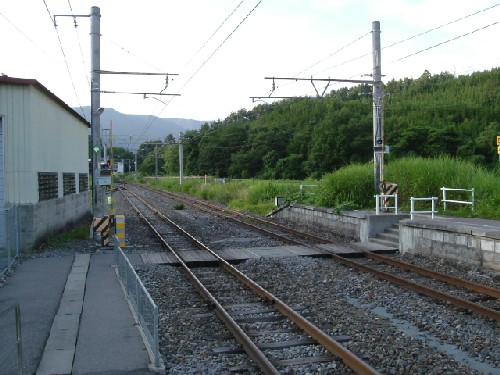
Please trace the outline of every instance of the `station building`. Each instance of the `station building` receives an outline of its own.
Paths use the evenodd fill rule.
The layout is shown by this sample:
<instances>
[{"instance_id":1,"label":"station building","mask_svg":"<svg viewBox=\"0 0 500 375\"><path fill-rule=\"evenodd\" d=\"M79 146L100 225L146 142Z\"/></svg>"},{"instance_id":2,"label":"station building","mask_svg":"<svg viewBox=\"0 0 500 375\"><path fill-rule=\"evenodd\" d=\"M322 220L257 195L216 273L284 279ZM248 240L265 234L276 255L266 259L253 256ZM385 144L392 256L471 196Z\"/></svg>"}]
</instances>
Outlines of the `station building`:
<instances>
[{"instance_id":1,"label":"station building","mask_svg":"<svg viewBox=\"0 0 500 375\"><path fill-rule=\"evenodd\" d=\"M36 80L9 77L4 75L0 77L0 207L2 211L0 218L0 257L2 249L4 254L14 247L18 253L34 249L49 235L69 227L90 214L89 162L88 140L90 124L63 101Z\"/></svg>"}]
</instances>

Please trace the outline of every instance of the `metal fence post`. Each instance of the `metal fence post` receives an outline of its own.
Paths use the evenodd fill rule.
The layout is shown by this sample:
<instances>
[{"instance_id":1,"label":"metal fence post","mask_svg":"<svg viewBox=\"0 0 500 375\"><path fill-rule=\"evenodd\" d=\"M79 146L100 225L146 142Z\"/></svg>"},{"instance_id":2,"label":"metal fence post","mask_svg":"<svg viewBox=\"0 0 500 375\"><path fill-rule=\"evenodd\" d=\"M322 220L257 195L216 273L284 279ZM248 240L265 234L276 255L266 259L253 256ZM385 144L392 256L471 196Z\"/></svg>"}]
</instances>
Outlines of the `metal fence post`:
<instances>
[{"instance_id":1,"label":"metal fence post","mask_svg":"<svg viewBox=\"0 0 500 375\"><path fill-rule=\"evenodd\" d=\"M15 310L16 322L16 331L17 341L18 361L18 365L19 375L23 375L23 369L22 348L22 344L21 323L21 318L20 305L16 304Z\"/></svg>"}]
</instances>

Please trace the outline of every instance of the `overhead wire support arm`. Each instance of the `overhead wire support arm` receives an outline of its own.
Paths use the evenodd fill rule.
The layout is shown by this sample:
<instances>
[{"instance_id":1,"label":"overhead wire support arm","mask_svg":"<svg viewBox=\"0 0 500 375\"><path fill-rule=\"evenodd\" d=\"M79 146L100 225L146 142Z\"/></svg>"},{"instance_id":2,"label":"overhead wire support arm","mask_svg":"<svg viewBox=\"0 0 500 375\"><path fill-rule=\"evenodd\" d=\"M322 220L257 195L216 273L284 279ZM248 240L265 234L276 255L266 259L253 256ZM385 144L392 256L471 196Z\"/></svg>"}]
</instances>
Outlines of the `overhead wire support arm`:
<instances>
[{"instance_id":1,"label":"overhead wire support arm","mask_svg":"<svg viewBox=\"0 0 500 375\"><path fill-rule=\"evenodd\" d=\"M56 21L56 17L72 17L74 21L75 25L75 27L77 26L76 21L76 17L91 17L91 15L80 15L66 14L63 14L59 15L54 15L53 18L54 27L57 27Z\"/></svg>"},{"instance_id":2,"label":"overhead wire support arm","mask_svg":"<svg viewBox=\"0 0 500 375\"><path fill-rule=\"evenodd\" d=\"M248 97L253 100L251 101L253 102L257 100L264 99L296 99L309 98L313 98L315 97L303 96L261 96L250 96L252 97Z\"/></svg>"},{"instance_id":3,"label":"overhead wire support arm","mask_svg":"<svg viewBox=\"0 0 500 375\"><path fill-rule=\"evenodd\" d=\"M336 82L346 82L351 83L368 84L372 84L375 82L372 80L356 80L348 79L326 78L305 78L283 77L266 77L263 79L282 80L307 81L313 82L314 81Z\"/></svg>"},{"instance_id":4,"label":"overhead wire support arm","mask_svg":"<svg viewBox=\"0 0 500 375\"><path fill-rule=\"evenodd\" d=\"M152 95L171 96L181 96L181 94L160 93L146 92L131 92L115 91L111 91L101 90L100 93L111 94L122 94L141 95L145 96L148 95Z\"/></svg>"},{"instance_id":5,"label":"overhead wire support arm","mask_svg":"<svg viewBox=\"0 0 500 375\"><path fill-rule=\"evenodd\" d=\"M177 76L180 74L168 73L163 73L157 72L159 73L153 72L135 72L117 71L99 70L98 73L103 74L107 74L128 75L142 75L163 76Z\"/></svg>"}]
</instances>

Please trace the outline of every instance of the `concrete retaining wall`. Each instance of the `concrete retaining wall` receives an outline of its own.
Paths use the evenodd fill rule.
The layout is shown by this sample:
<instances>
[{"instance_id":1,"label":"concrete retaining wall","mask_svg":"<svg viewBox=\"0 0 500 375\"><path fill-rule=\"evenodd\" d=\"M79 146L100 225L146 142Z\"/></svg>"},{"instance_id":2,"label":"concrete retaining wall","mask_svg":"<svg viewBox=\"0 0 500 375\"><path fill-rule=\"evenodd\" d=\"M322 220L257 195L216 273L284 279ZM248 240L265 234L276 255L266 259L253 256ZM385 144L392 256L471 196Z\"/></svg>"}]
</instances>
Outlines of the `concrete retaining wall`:
<instances>
[{"instance_id":1,"label":"concrete retaining wall","mask_svg":"<svg viewBox=\"0 0 500 375\"><path fill-rule=\"evenodd\" d=\"M415 220L410 220L408 214L401 214L397 215L389 214L376 215L372 212L366 211L347 211L337 214L333 209L299 205L292 205L275 212L269 216L285 218L311 224L317 224L330 228L335 232L343 235L352 237L361 242L367 242L372 238L394 224L399 222L399 248L402 253L419 253L472 264L493 269L500 271L500 230L497 222L478 219L463 219L442 217L434 220L422 216Z\"/></svg>"},{"instance_id":2,"label":"concrete retaining wall","mask_svg":"<svg viewBox=\"0 0 500 375\"><path fill-rule=\"evenodd\" d=\"M403 253L417 253L436 256L442 258L455 260L493 269L500 271L500 230L490 229L486 230L480 227L476 227L462 223L456 223L444 222L433 220L420 220L416 221L408 220L402 220L400 223L400 251Z\"/></svg>"},{"instance_id":3,"label":"concrete retaining wall","mask_svg":"<svg viewBox=\"0 0 500 375\"><path fill-rule=\"evenodd\" d=\"M271 216L301 221L310 224L319 224L323 226L330 227L335 232L345 236L352 237L361 242L367 242L371 237L375 237L378 233L383 232L385 228L391 227L391 226L410 215L404 214L400 215L388 214L375 215L373 212L363 211L344 211L337 214L334 209L300 205L295 204L275 212Z\"/></svg>"},{"instance_id":4,"label":"concrete retaining wall","mask_svg":"<svg viewBox=\"0 0 500 375\"><path fill-rule=\"evenodd\" d=\"M67 195L61 198L44 201L34 204L25 204L19 205L19 222L20 234L19 238L21 252L29 252L35 248L51 234L52 234L74 225L86 216L90 214L90 191L86 191L78 194L73 194Z\"/></svg>"}]
</instances>

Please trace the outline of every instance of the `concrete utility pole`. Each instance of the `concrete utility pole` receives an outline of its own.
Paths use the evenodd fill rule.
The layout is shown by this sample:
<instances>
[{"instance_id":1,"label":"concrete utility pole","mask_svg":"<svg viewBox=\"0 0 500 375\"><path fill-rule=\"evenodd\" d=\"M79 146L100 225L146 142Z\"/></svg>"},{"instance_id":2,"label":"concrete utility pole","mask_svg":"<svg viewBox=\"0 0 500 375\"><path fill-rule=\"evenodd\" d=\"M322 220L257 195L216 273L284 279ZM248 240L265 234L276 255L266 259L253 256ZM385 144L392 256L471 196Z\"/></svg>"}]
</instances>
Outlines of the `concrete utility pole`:
<instances>
[{"instance_id":1,"label":"concrete utility pole","mask_svg":"<svg viewBox=\"0 0 500 375\"><path fill-rule=\"evenodd\" d=\"M374 189L376 194L379 194L382 190L382 184L384 181L384 143L383 120L383 104L381 64L380 22L375 20L372 24L372 37L373 59L373 89L373 133L374 165Z\"/></svg>"},{"instance_id":2,"label":"concrete utility pole","mask_svg":"<svg viewBox=\"0 0 500 375\"><path fill-rule=\"evenodd\" d=\"M179 138L179 177L180 185L183 185L184 174L183 173L183 145L182 141L183 135L181 131Z\"/></svg>"},{"instance_id":3,"label":"concrete utility pole","mask_svg":"<svg viewBox=\"0 0 500 375\"><path fill-rule=\"evenodd\" d=\"M158 160L157 145L155 144L154 152L155 160L155 179L158 180Z\"/></svg>"},{"instance_id":4,"label":"concrete utility pole","mask_svg":"<svg viewBox=\"0 0 500 375\"><path fill-rule=\"evenodd\" d=\"M93 217L102 217L103 213L103 195L100 187L97 182L100 172L101 153L100 118L102 111L100 104L100 14L100 8L93 6L91 9L91 73L91 116L92 160L92 169L93 173L92 184L92 211Z\"/></svg>"}]
</instances>

